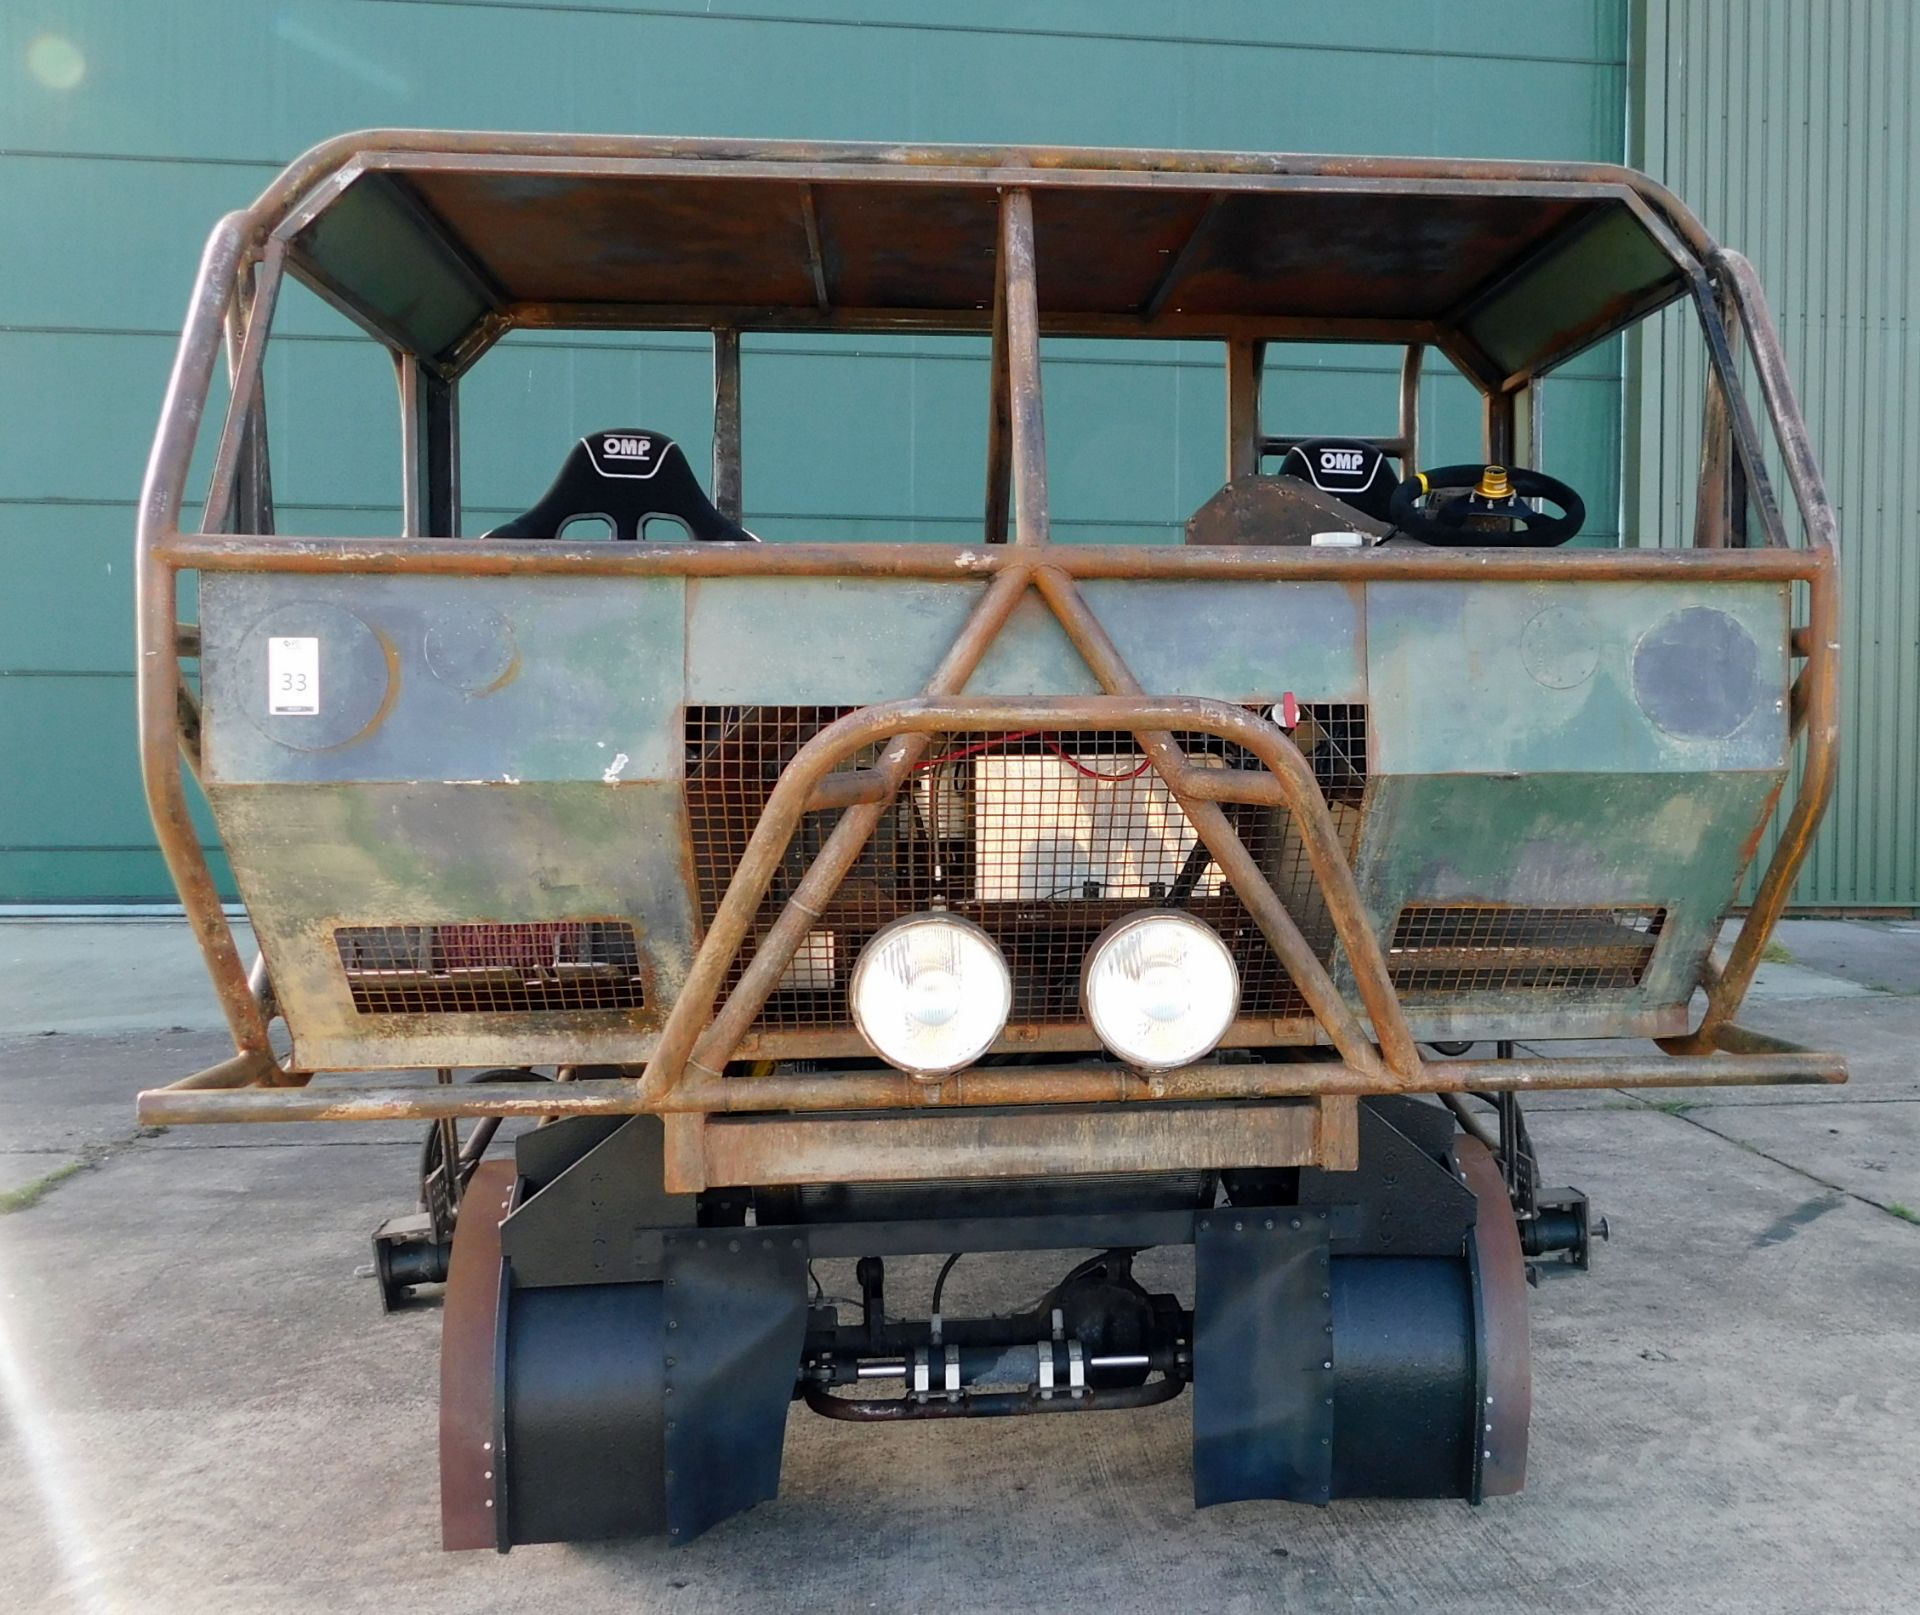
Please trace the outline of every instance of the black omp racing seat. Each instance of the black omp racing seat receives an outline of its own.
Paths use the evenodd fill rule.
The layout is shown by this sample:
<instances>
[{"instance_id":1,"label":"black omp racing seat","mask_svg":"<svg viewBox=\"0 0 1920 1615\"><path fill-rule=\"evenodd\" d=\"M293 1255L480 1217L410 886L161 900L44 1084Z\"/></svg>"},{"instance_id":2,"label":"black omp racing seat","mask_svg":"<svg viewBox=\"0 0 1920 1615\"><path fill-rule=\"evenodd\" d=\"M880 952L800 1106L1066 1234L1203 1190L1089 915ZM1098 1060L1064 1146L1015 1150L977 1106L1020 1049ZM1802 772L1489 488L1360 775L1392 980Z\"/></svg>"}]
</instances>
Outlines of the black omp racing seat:
<instances>
[{"instance_id":1,"label":"black omp racing seat","mask_svg":"<svg viewBox=\"0 0 1920 1615\"><path fill-rule=\"evenodd\" d=\"M1279 472L1302 481L1379 521L1390 521L1389 503L1400 479L1392 472L1380 447L1361 439L1329 437L1299 440L1288 449Z\"/></svg>"},{"instance_id":2,"label":"black omp racing seat","mask_svg":"<svg viewBox=\"0 0 1920 1615\"><path fill-rule=\"evenodd\" d=\"M698 483L680 446L664 434L639 429L598 431L580 439L544 497L526 513L493 529L486 537L555 540L572 521L604 518L617 540L636 541L644 538L647 521L658 518L679 522L696 542L757 542L756 536L718 512Z\"/></svg>"}]
</instances>

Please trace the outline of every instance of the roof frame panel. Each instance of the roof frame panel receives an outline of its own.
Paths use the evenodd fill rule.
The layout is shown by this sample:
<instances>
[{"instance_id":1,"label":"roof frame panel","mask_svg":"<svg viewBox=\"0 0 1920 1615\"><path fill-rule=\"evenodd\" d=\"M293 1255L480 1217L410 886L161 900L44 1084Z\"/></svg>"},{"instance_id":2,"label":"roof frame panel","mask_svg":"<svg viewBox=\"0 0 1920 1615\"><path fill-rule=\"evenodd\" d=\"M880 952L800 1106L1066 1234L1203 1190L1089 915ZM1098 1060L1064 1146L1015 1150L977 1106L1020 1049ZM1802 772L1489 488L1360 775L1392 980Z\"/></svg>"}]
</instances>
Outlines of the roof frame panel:
<instances>
[{"instance_id":1,"label":"roof frame panel","mask_svg":"<svg viewBox=\"0 0 1920 1615\"><path fill-rule=\"evenodd\" d=\"M815 144L383 132L336 142L296 164L256 206L254 217L289 240L292 270L391 345L454 374L511 327L980 332L990 327L1000 193L1016 187L1034 196L1041 330L1060 336L1431 342L1450 352L1489 390L1512 390L1685 292L1704 230L1659 188L1624 169L1562 165L1201 153L824 146Z\"/></svg>"}]
</instances>

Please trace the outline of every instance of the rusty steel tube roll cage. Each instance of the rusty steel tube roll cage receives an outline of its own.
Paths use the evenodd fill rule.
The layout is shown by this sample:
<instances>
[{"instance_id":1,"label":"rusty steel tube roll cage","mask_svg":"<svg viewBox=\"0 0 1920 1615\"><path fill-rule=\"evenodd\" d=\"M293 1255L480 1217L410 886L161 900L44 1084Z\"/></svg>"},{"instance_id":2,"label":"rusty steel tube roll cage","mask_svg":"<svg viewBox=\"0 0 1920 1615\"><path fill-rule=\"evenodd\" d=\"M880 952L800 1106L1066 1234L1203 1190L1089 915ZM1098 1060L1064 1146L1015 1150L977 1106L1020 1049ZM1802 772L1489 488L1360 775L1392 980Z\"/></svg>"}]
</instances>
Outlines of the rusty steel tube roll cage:
<instances>
[{"instance_id":1,"label":"rusty steel tube roll cage","mask_svg":"<svg viewBox=\"0 0 1920 1615\"><path fill-rule=\"evenodd\" d=\"M251 209L220 221L200 264L144 482L136 530L140 763L158 838L235 1042L234 1058L141 1098L143 1118L169 1121L308 1114L346 1098L221 1091L305 1084L270 1048L268 972L243 964L189 813L183 769L199 773L199 711L180 671L199 639L177 621L176 576L184 570L343 575L916 578L987 587L922 697L842 719L793 760L775 792L781 814L844 808L823 852L711 1023L702 1026L771 872L740 866L640 1083L579 1084L539 1113L758 1108L760 1099L831 1104L1019 1103L1067 1098L1339 1094L1455 1088L1467 1062L1421 1063L1312 774L1280 731L1228 704L1166 700L1143 692L1076 586L1088 578L1366 582L1721 579L1806 584L1809 621L1792 632L1791 739L1805 748L1791 807L1725 969L1706 971L1707 1009L1698 1028L1661 1046L1686 1060L1555 1060L1537 1071L1475 1074L1480 1088L1844 1080L1843 1062L1768 1043L1732 1023L1833 787L1838 744L1839 577L1836 526L1762 290L1745 258L1716 246L1692 214L1653 181L1609 167L1255 158L1224 154L892 148L900 180L926 180L950 162L999 193L984 547L842 544L643 546L457 540L455 375L519 316L498 308L472 347L445 366L394 349L403 413L405 542L275 536L263 392L266 339L296 230L361 173L402 157L586 173L690 168L705 157L790 178L873 154L871 148L387 132L329 142L290 167ZM1517 177L1606 188L1624 198L1685 277L1708 350L1710 385L1695 549L1537 552L1050 545L1031 189L1107 178L1128 165L1168 181L1215 173L1224 189L1277 182L1311 169L1344 183L1426 186ZM1080 712L1132 732L1307 997L1340 1058L1295 1066L1199 1068L1171 1079L1090 1067L970 1074L931 1087L866 1073L739 1083L719 1076L805 932L940 727L995 729L1045 711L1054 723ZM1375 1048L1220 811L1221 799L1292 808L1306 835L1379 1048ZM957 695L1029 587L1036 588L1108 694L1053 704L968 702ZM738 326L716 323L716 494L738 503ZM181 532L185 481L223 349L232 386L199 533ZM1229 335L1229 463L1236 470L1259 453L1257 340ZM1790 548L1739 372L1744 343L1805 531L1806 547ZM1174 727L1225 732L1265 763L1261 772L1195 769L1171 739ZM398 1101L406 1114L515 1114L499 1091ZM1401 384L1401 446L1411 455L1421 342L1451 349L1436 330L1411 334ZM828 754L851 736L891 739L874 768L828 776ZM1499 383L1468 364L1494 424L1532 374ZM1745 548L1749 499L1765 542Z\"/></svg>"},{"instance_id":2,"label":"rusty steel tube roll cage","mask_svg":"<svg viewBox=\"0 0 1920 1615\"><path fill-rule=\"evenodd\" d=\"M1790 743L1805 740L1805 755L1793 802L1725 966L1707 983L1707 1006L1700 1025L1690 1034L1660 1041L1668 1054L1691 1056L1709 1053L1730 1041L1734 1016L1752 980L1772 930L1783 912L1835 784L1839 744L1841 621L1837 521L1787 369L1776 325L1752 265L1738 252L1716 248L1708 258L1748 348L1807 539L1806 553L1822 558L1821 575L1809 580L1809 619L1804 632L1795 632L1792 655L1806 663L1790 688ZM1739 421L1748 411L1739 389L1734 349L1712 348L1720 372L1721 407L1733 416L1732 441L1740 445ZM1768 542L1784 549L1787 539L1773 507ZM1760 502L1764 520L1772 502Z\"/></svg>"},{"instance_id":3,"label":"rusty steel tube roll cage","mask_svg":"<svg viewBox=\"0 0 1920 1615\"><path fill-rule=\"evenodd\" d=\"M252 987L190 814L182 772L182 753L197 768L197 716L181 674L175 566L162 553L160 536L178 533L188 467L230 317L240 312L239 290L250 244L248 215L233 212L216 225L202 259L147 468L137 517L136 568L137 719L143 780L159 844L200 947L236 1048L236 1057L185 1081L223 1086L278 1085L291 1081L272 1051L263 1003ZM247 410L238 390L259 368L245 364L248 345L263 346L277 273L255 284L236 362L236 401ZM220 487L233 487L243 460L237 447L223 476ZM230 431L222 436L237 444L248 434L262 445L260 460L264 476L264 430L253 434ZM210 506L206 525L214 528L225 516Z\"/></svg>"}]
</instances>

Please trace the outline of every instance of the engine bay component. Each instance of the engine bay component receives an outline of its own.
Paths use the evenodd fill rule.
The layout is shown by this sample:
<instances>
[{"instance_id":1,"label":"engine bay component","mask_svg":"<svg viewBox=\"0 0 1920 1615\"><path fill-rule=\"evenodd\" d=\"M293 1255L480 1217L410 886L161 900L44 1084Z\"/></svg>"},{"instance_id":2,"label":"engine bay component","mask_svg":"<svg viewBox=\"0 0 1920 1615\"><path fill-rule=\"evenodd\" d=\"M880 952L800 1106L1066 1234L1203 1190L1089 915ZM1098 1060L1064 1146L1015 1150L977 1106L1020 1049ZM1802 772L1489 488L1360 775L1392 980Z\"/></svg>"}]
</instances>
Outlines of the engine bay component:
<instances>
[{"instance_id":1,"label":"engine bay component","mask_svg":"<svg viewBox=\"0 0 1920 1615\"><path fill-rule=\"evenodd\" d=\"M971 819L978 873L975 895L981 901L1049 902L1064 898L1150 901L1172 886L1198 841L1195 830L1162 779L1134 755L1083 752L1060 748L1042 755L992 755L972 759ZM1209 861L1207 891L1217 890L1218 874ZM1195 757L1198 766L1218 766L1219 758Z\"/></svg>"},{"instance_id":2,"label":"engine bay component","mask_svg":"<svg viewBox=\"0 0 1920 1615\"><path fill-rule=\"evenodd\" d=\"M855 965L850 986L851 1009L861 1034L880 1057L915 1076L941 1076L966 1066L984 1054L1004 1028L1012 1005L1012 979L1005 960L987 933L974 923L949 914L932 913L902 918L875 936Z\"/></svg>"},{"instance_id":3,"label":"engine bay component","mask_svg":"<svg viewBox=\"0 0 1920 1615\"><path fill-rule=\"evenodd\" d=\"M1195 1062L1216 1047L1236 1015L1240 980L1231 952L1213 928L1187 914L1148 910L1119 920L1098 940L1085 966L1083 994L1089 1018L1108 1050L1142 1070L1167 1070Z\"/></svg>"}]
</instances>

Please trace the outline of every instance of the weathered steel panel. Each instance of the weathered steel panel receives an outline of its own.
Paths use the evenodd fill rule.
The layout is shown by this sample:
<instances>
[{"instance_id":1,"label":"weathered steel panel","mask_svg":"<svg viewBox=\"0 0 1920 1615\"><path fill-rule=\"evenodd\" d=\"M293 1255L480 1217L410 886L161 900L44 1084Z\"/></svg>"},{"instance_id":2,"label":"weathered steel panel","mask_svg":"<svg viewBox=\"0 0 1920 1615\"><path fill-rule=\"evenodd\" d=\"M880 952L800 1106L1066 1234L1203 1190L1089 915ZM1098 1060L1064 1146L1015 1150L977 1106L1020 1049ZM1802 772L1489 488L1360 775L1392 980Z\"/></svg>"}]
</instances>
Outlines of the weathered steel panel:
<instances>
[{"instance_id":1,"label":"weathered steel panel","mask_svg":"<svg viewBox=\"0 0 1920 1615\"><path fill-rule=\"evenodd\" d=\"M1189 1170L1321 1164L1316 1106L1309 1101L1053 1111L973 1111L933 1115L869 1115L854 1119L723 1118L706 1121L700 1137L708 1185L1023 1177L1036 1175Z\"/></svg>"},{"instance_id":2,"label":"weathered steel panel","mask_svg":"<svg viewBox=\"0 0 1920 1615\"><path fill-rule=\"evenodd\" d=\"M1036 226L1048 248L1039 277L1040 305L1084 335L1109 314L1440 320L1479 300L1496 310L1512 295L1531 305L1532 318L1493 315L1515 365L1564 359L1567 345L1633 316L1640 291L1680 289L1671 261L1630 244L1647 229L1618 195L1530 198L1458 190L1370 196L1334 181L1293 191L1254 160L1237 188L1230 155L1197 180L1171 166L1112 185L1053 194L1051 172L1013 153L1004 165L1033 175ZM539 307L584 303L671 307L697 325L702 306L738 310L747 329L811 323L823 302L835 310L902 309L939 312L949 323L982 325L993 296L991 250L998 213L992 170L1006 148L923 148L916 195L872 182L856 155L829 143L806 150L816 170L772 189L723 169L688 175L519 173L505 191L472 173L447 168L403 180L463 242L505 300ZM1585 229L1613 212L1615 227L1557 286L1561 318L1542 318L1533 261L1561 231ZM351 290L362 275L381 293L389 271L374 257L308 247L325 215L295 239ZM359 192L393 182L365 176L349 184L342 203L371 211ZM811 230L799 186L814 185ZM1347 250L1330 257L1318 243L1340 238ZM428 321L442 312L436 299L419 311ZM671 252L635 245L672 241ZM822 273L809 274L817 245Z\"/></svg>"},{"instance_id":3,"label":"weathered steel panel","mask_svg":"<svg viewBox=\"0 0 1920 1615\"><path fill-rule=\"evenodd\" d=\"M314 1069L637 1059L687 972L693 937L679 787L671 782L576 782L540 784L347 783L212 787L210 793L302 1064ZM647 1001L640 1010L521 1014L362 1014L354 1008L333 935L336 926L403 926L447 922L523 923L601 919L625 920L637 932Z\"/></svg>"},{"instance_id":4,"label":"weathered steel panel","mask_svg":"<svg viewBox=\"0 0 1920 1615\"><path fill-rule=\"evenodd\" d=\"M1481 585L1446 583L1374 586L1367 591L1367 645L1375 774L1638 772L1779 769L1786 763L1787 590L1774 585L1576 584ZM1584 820L1576 800L1568 803L1574 824Z\"/></svg>"},{"instance_id":5,"label":"weathered steel panel","mask_svg":"<svg viewBox=\"0 0 1920 1615\"><path fill-rule=\"evenodd\" d=\"M699 579L690 589L687 637L687 700L692 703L865 704L920 691L978 599L985 585L829 579L742 579ZM1302 700L1355 701L1363 697L1362 639L1357 592L1335 584L1089 581L1084 594L1147 689L1236 700L1275 699L1290 690ZM1044 603L1030 595L967 685L970 694L1098 694L1100 688Z\"/></svg>"},{"instance_id":6,"label":"weathered steel panel","mask_svg":"<svg viewBox=\"0 0 1920 1615\"><path fill-rule=\"evenodd\" d=\"M205 579L202 590L203 680L207 718L204 765L209 784L358 780L516 783L549 780L621 781L677 778L681 763L677 732L684 636L684 584L674 579L644 580L613 590L591 580L379 577L323 578L230 575ZM270 639L317 640L317 712L275 714L269 683Z\"/></svg>"},{"instance_id":7,"label":"weathered steel panel","mask_svg":"<svg viewBox=\"0 0 1920 1615\"><path fill-rule=\"evenodd\" d=\"M306 1064L340 1066L641 1058L683 977L693 940L680 733L681 672L696 700L857 706L923 686L981 586L900 580L320 578L216 576L204 604L211 796ZM1371 700L1372 780L1358 866L1362 890L1385 937L1404 903L1663 908L1662 933L1644 977L1603 990L1557 989L1550 1029L1591 1034L1673 1032L1784 759L1785 590L1770 585L1399 583L1369 585L1364 625L1358 590L1323 582L1089 581L1086 593L1138 674L1151 685L1232 699ZM636 926L649 987L641 1010L378 1014L353 1003L335 943L335 928L564 923L622 921ZM1027 597L973 679L975 694L1091 691L1095 681L1037 595ZM1485 989L1413 1005L1423 1034L1524 1035L1549 1028L1542 992ZM269 714L268 638L316 638L320 712ZM1167 635L1170 614L1195 632Z\"/></svg>"},{"instance_id":8,"label":"weathered steel panel","mask_svg":"<svg viewBox=\"0 0 1920 1615\"><path fill-rule=\"evenodd\" d=\"M1666 910L1657 945L1638 985L1601 990L1562 985L1546 990L1464 993L1452 1024L1484 1037L1496 1022L1511 1036L1603 1035L1671 1030L1672 1012L1688 1002L1781 773L1758 770L1714 773L1649 772L1494 775L1375 776L1355 871L1370 918L1384 939L1391 939L1403 904L1522 904L1547 909L1644 907ZM1410 1007L1424 1035L1445 1037L1449 1011L1443 998L1427 998Z\"/></svg>"}]
</instances>

